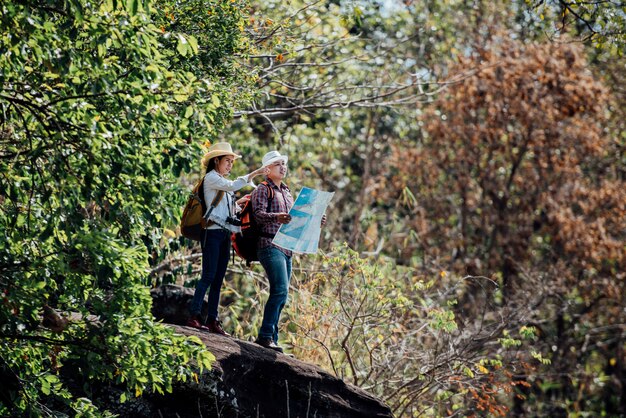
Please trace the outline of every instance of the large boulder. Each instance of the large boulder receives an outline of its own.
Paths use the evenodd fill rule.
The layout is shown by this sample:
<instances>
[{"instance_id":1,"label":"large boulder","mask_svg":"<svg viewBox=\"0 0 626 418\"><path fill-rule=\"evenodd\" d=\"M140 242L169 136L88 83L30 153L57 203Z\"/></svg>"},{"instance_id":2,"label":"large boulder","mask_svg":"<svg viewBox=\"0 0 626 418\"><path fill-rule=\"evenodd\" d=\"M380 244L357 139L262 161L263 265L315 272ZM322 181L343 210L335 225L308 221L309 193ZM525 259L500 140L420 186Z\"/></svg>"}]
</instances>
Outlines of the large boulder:
<instances>
[{"instance_id":1,"label":"large boulder","mask_svg":"<svg viewBox=\"0 0 626 418\"><path fill-rule=\"evenodd\" d=\"M153 301L152 314L158 319L166 323L172 324L184 325L189 317L189 307L194 294L194 289L184 287L172 284L163 285L151 290L151 294ZM207 305L206 296L203 305L202 314L206 318Z\"/></svg>"},{"instance_id":2,"label":"large boulder","mask_svg":"<svg viewBox=\"0 0 626 418\"><path fill-rule=\"evenodd\" d=\"M292 357L259 346L253 343L203 332L185 326L171 325L177 333L199 337L216 358L213 370L203 376L199 382L188 382L174 388L174 392L164 397L153 396L143 399L151 405L141 405L146 414L167 417L208 417L212 416L229 417L325 417L329 418L350 417L393 417L389 407L360 388L347 384L317 366L300 361ZM169 285L153 291L154 311L156 317L170 323L183 323L186 319L186 308L193 293L190 289Z\"/></svg>"}]
</instances>

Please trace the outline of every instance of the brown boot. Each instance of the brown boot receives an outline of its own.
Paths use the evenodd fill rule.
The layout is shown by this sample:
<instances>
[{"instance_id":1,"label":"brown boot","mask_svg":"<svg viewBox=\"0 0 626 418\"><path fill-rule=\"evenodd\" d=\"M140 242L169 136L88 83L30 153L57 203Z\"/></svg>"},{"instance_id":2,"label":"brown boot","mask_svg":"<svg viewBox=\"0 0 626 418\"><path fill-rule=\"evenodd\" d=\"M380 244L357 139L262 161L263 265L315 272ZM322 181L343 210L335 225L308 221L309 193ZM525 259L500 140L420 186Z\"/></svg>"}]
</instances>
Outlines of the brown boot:
<instances>
[{"instance_id":1,"label":"brown boot","mask_svg":"<svg viewBox=\"0 0 626 418\"><path fill-rule=\"evenodd\" d=\"M210 319L210 317L207 321L207 325L209 332L219 334L225 336L229 336L231 335L224 331L219 320L215 319Z\"/></svg>"},{"instance_id":2,"label":"brown boot","mask_svg":"<svg viewBox=\"0 0 626 418\"><path fill-rule=\"evenodd\" d=\"M192 315L188 320L186 324L186 326L194 328L202 331L209 332L210 332L210 330L207 326L203 325L201 320L199 316L195 315Z\"/></svg>"},{"instance_id":3,"label":"brown boot","mask_svg":"<svg viewBox=\"0 0 626 418\"><path fill-rule=\"evenodd\" d=\"M262 347L270 349L278 352L283 353L283 349L279 346L270 338L259 337L255 342L257 344L262 346Z\"/></svg>"}]
</instances>

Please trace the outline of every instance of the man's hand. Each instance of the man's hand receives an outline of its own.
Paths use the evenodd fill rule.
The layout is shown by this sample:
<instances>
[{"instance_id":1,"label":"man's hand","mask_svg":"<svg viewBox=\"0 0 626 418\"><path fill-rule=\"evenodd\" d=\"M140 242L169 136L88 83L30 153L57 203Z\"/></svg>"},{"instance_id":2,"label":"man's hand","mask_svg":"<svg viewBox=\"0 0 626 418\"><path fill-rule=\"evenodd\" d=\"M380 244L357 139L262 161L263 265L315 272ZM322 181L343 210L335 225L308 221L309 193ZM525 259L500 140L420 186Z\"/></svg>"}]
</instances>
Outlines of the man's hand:
<instances>
[{"instance_id":1,"label":"man's hand","mask_svg":"<svg viewBox=\"0 0 626 418\"><path fill-rule=\"evenodd\" d=\"M282 224L288 224L291 220L291 216L287 213L278 213L277 216L277 221Z\"/></svg>"},{"instance_id":2,"label":"man's hand","mask_svg":"<svg viewBox=\"0 0 626 418\"><path fill-rule=\"evenodd\" d=\"M325 225L327 221L327 217L324 213L321 219L321 226L324 226Z\"/></svg>"}]
</instances>

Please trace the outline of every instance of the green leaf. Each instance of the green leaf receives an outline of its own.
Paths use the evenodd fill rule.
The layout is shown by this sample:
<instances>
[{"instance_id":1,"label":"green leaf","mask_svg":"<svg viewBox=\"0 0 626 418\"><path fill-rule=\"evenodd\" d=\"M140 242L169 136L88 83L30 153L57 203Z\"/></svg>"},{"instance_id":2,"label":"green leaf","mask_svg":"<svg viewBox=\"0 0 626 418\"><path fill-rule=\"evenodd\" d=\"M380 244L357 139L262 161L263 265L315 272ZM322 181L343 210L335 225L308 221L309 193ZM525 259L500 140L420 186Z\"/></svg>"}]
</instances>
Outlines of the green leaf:
<instances>
[{"instance_id":1,"label":"green leaf","mask_svg":"<svg viewBox=\"0 0 626 418\"><path fill-rule=\"evenodd\" d=\"M136 15L138 11L138 0L127 0L127 9L131 14L132 15Z\"/></svg>"},{"instance_id":2,"label":"green leaf","mask_svg":"<svg viewBox=\"0 0 626 418\"><path fill-rule=\"evenodd\" d=\"M196 38L192 35L188 35L187 38L187 39L192 50L194 54L197 54L199 51L198 46L198 42Z\"/></svg>"},{"instance_id":3,"label":"green leaf","mask_svg":"<svg viewBox=\"0 0 626 418\"><path fill-rule=\"evenodd\" d=\"M41 392L45 395L50 395L51 391L50 388L51 388L50 384L47 380L43 379L40 379L41 387Z\"/></svg>"},{"instance_id":4,"label":"green leaf","mask_svg":"<svg viewBox=\"0 0 626 418\"><path fill-rule=\"evenodd\" d=\"M193 342L199 345L205 346L201 339L194 335L191 335L187 337L188 340Z\"/></svg>"},{"instance_id":5,"label":"green leaf","mask_svg":"<svg viewBox=\"0 0 626 418\"><path fill-rule=\"evenodd\" d=\"M183 57L187 55L187 52L189 48L188 43L184 36L181 34L179 34L178 37L177 50Z\"/></svg>"}]
</instances>

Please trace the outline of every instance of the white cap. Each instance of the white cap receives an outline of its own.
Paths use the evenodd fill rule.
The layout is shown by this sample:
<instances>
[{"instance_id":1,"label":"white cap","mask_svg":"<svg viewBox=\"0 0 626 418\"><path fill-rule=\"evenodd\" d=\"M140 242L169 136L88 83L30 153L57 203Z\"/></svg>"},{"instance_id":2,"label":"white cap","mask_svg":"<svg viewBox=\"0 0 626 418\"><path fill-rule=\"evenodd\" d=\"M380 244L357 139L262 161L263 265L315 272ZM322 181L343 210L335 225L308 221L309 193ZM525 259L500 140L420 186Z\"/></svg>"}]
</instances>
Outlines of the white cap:
<instances>
[{"instance_id":1,"label":"white cap","mask_svg":"<svg viewBox=\"0 0 626 418\"><path fill-rule=\"evenodd\" d=\"M271 165L279 161L284 161L286 165L288 158L286 155L282 155L277 151L273 150L275 151L270 151L263 156L262 163L262 167L266 167Z\"/></svg>"}]
</instances>

